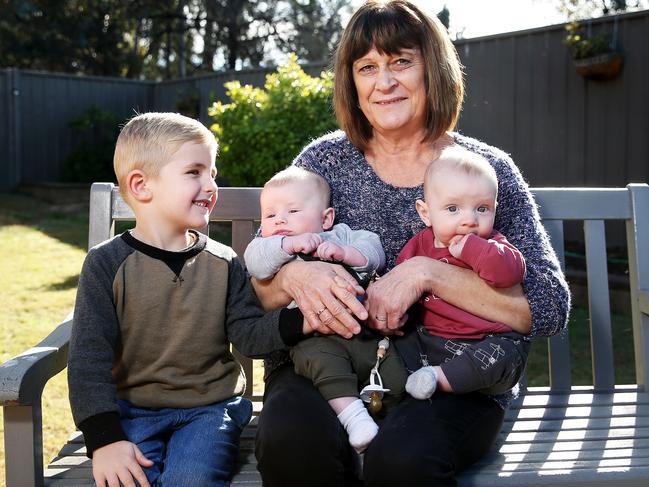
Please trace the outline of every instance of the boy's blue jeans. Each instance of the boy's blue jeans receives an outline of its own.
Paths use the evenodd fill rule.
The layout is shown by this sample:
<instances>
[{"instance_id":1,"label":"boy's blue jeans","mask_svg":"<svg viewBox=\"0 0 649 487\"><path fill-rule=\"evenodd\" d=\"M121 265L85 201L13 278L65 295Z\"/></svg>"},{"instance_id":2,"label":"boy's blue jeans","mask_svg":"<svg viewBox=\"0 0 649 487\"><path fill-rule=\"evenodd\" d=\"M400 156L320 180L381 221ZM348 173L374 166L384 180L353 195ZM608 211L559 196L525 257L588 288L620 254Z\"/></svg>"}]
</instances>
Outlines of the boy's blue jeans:
<instances>
[{"instance_id":1,"label":"boy's blue jeans","mask_svg":"<svg viewBox=\"0 0 649 487\"><path fill-rule=\"evenodd\" d=\"M224 401L206 406L184 409L167 408L157 409L139 408L126 401L118 401L122 427L129 440L137 445L145 457L155 462L153 467L143 469L151 486L187 487L208 486L229 486L237 458L240 434L251 418L252 408L250 401L241 397L233 397Z\"/></svg>"}]
</instances>

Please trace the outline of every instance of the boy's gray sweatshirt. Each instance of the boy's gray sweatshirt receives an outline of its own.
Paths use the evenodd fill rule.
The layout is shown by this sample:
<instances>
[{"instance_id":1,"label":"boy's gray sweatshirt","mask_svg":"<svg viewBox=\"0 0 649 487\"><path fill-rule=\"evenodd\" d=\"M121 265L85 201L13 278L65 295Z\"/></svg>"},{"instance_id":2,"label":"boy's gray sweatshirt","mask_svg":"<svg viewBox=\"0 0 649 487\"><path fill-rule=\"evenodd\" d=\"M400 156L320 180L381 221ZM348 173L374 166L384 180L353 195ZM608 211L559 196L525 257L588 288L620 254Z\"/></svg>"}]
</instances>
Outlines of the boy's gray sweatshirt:
<instances>
[{"instance_id":1,"label":"boy's gray sweatshirt","mask_svg":"<svg viewBox=\"0 0 649 487\"><path fill-rule=\"evenodd\" d=\"M154 408L188 408L215 403L243 393L245 389L245 376L230 350L230 342L244 355L257 356L295 344L301 337L303 319L298 310L278 310L264 315L243 268L232 249L195 232L195 244L185 250L173 252L156 248L139 241L127 232L91 249L84 263L79 282L70 345L68 376L71 406L75 422L84 434L89 456L97 448L126 438L119 422L117 399L123 399L139 407Z\"/></svg>"}]
</instances>

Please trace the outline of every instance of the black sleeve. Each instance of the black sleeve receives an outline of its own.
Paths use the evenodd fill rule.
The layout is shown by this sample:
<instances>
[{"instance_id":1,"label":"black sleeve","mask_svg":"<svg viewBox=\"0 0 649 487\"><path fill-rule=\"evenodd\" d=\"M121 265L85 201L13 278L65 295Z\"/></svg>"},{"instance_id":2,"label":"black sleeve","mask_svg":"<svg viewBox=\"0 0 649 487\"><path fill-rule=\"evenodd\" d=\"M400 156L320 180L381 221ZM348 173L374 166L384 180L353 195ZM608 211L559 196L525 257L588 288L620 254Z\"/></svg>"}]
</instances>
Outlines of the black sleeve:
<instances>
[{"instance_id":1,"label":"black sleeve","mask_svg":"<svg viewBox=\"0 0 649 487\"><path fill-rule=\"evenodd\" d=\"M86 257L81 273L77 292L70 343L68 362L68 379L70 403L75 423L84 434L87 446L88 456L92 456L93 450L112 442L127 439L119 423L116 395L116 387L112 377L112 366L119 337L119 326L113 300L112 286L117 266L114 256L110 256L110 246L106 245L99 249L92 249Z\"/></svg>"},{"instance_id":2,"label":"black sleeve","mask_svg":"<svg viewBox=\"0 0 649 487\"><path fill-rule=\"evenodd\" d=\"M230 262L226 319L226 328L229 341L234 345L239 352L246 356L257 358L274 351L284 349L295 344L305 337L302 332L303 322L303 317L299 309L285 309L275 310L265 313L255 294L243 267L238 258L234 258Z\"/></svg>"}]
</instances>

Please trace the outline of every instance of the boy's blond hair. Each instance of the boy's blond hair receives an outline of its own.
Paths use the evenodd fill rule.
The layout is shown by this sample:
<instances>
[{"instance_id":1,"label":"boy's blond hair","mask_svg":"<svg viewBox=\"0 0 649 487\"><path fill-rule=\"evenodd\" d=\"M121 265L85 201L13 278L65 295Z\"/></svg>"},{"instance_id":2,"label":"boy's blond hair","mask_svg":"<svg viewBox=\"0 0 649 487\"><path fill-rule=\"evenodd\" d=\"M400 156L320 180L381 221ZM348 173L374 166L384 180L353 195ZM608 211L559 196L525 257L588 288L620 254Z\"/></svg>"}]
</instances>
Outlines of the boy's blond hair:
<instances>
[{"instance_id":1,"label":"boy's blond hair","mask_svg":"<svg viewBox=\"0 0 649 487\"><path fill-rule=\"evenodd\" d=\"M175 152L186 142L194 142L208 145L215 158L219 146L214 136L203 124L198 121L176 113L166 113L150 112L135 116L123 127L117 140L114 156L114 169L123 198L127 200L128 192L126 186L126 177L132 170L139 169L143 171L150 177L156 177L163 166L168 163Z\"/></svg>"},{"instance_id":2,"label":"boy's blond hair","mask_svg":"<svg viewBox=\"0 0 649 487\"><path fill-rule=\"evenodd\" d=\"M494 185L496 197L498 193L498 181L496 173L485 157L456 145L443 149L438 159L429 165L426 171L424 179L424 194L425 196L433 179L437 173L444 169L454 169L470 176L477 176L482 177L488 180Z\"/></svg>"},{"instance_id":3,"label":"boy's blond hair","mask_svg":"<svg viewBox=\"0 0 649 487\"><path fill-rule=\"evenodd\" d=\"M328 207L330 203L330 188L326 180L321 176L315 173L296 166L290 166L275 174L273 177L264 184L263 188L277 188L292 183L308 183L313 184L325 207Z\"/></svg>"}]
</instances>

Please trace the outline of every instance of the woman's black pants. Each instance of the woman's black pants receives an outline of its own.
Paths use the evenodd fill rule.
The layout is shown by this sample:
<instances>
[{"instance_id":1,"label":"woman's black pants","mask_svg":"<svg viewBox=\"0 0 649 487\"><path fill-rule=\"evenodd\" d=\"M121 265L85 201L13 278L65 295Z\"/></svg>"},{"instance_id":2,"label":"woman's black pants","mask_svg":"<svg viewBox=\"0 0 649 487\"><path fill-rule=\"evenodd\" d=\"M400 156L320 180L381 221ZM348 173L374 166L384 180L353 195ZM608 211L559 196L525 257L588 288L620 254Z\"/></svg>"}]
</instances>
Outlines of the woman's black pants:
<instances>
[{"instance_id":1,"label":"woman's black pants","mask_svg":"<svg viewBox=\"0 0 649 487\"><path fill-rule=\"evenodd\" d=\"M348 442L347 436L333 411L310 381L295 374L291 364L282 366L273 372L267 381L263 408L260 416L256 444L256 453L264 487L337 487L362 486L371 487L403 485L410 487L435 487L456 486L455 473L470 465L487 452L501 428L504 412L495 401L479 393L460 395L437 393L429 400L422 401L407 397L380 423L379 432L365 453L363 474L364 483L358 480L355 471L355 455Z\"/></svg>"}]
</instances>

